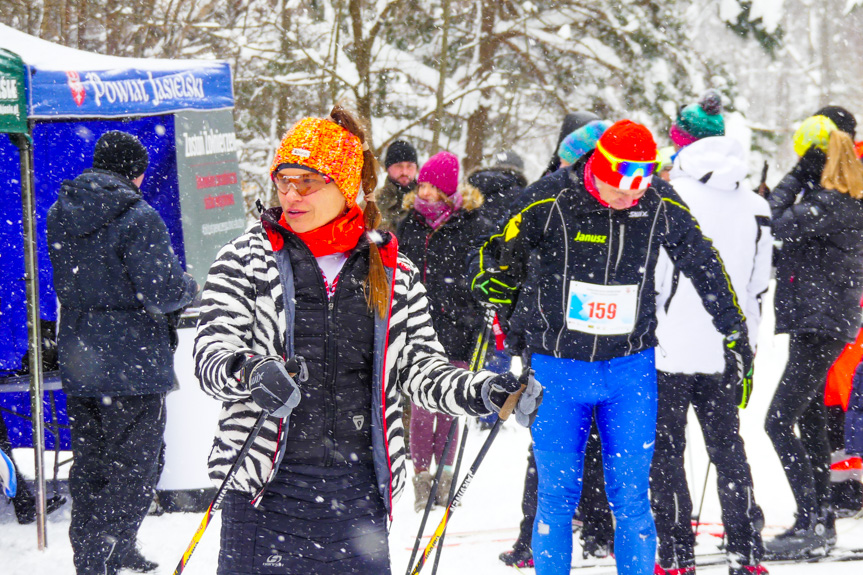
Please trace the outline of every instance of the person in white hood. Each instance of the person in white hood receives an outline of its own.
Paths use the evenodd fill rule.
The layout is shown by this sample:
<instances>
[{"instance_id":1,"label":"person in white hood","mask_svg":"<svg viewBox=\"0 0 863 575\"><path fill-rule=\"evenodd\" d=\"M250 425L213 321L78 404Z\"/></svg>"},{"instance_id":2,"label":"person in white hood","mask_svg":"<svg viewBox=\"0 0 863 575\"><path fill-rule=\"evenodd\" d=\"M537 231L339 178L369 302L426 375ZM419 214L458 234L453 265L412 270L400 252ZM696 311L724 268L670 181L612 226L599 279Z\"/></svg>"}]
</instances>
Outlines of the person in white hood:
<instances>
[{"instance_id":1,"label":"person in white hood","mask_svg":"<svg viewBox=\"0 0 863 575\"><path fill-rule=\"evenodd\" d=\"M753 498L753 482L739 430L735 391L724 379L723 337L714 327L692 283L677 272L664 251L656 268L658 339L656 354L659 397L656 444L651 473L651 496L659 540L659 563L665 573L679 575L695 573L694 548L695 539L690 521L692 505L683 464L687 410L692 404L703 432L710 460L716 467L723 520L728 538L727 550L730 573L767 573L761 564L763 545L760 532L764 518ZM737 140L724 136L702 138L682 149L674 161L669 181L697 219L705 237L711 238L723 261L746 317L750 343L756 342L761 315L761 296L767 290L771 267L772 241L769 204L749 188L744 150Z\"/></svg>"}]
</instances>

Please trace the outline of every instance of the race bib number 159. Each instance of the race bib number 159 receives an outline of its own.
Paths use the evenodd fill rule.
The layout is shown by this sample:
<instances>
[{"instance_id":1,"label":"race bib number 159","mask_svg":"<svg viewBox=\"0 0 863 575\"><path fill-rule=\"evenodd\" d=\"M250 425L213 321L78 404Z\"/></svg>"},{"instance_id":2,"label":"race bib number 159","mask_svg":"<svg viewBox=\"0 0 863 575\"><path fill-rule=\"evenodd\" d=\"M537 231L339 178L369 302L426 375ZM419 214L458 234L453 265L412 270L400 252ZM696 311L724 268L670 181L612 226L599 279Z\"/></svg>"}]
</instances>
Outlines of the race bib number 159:
<instances>
[{"instance_id":1,"label":"race bib number 159","mask_svg":"<svg viewBox=\"0 0 863 575\"><path fill-rule=\"evenodd\" d=\"M616 285L610 286L571 281L569 287L568 302L566 320L568 329L596 335L617 335L628 334L634 329L637 309L638 285Z\"/></svg>"}]
</instances>

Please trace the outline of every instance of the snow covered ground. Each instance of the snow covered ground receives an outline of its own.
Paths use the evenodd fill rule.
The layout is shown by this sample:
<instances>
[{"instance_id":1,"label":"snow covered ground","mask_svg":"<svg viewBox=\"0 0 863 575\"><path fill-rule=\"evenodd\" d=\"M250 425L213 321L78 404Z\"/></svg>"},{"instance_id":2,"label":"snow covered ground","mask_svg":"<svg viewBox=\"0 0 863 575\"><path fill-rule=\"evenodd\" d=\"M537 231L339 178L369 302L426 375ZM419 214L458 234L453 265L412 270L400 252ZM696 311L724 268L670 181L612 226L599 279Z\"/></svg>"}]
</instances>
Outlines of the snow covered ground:
<instances>
[{"instance_id":1,"label":"snow covered ground","mask_svg":"<svg viewBox=\"0 0 863 575\"><path fill-rule=\"evenodd\" d=\"M496 559L499 553L509 548L516 537L521 516L520 505L529 433L512 422L502 430L467 493L462 506L453 514L438 571L441 575L468 573L513 575L515 570L506 567ZM766 515L765 538L769 537L793 523L793 500L777 458L763 429L764 415L785 362L787 351L787 337L772 337L772 302L765 301L766 314L756 364L756 386L750 406L741 414L743 434L756 483L756 496ZM68 538L69 505L49 518L47 551L37 551L35 527L17 525L10 505L0 509L0 575L74 575L71 549ZM150 516L144 521L139 538L144 554L160 564L159 575L171 574L200 520L201 514L166 514L159 517ZM420 520L413 510L413 494L407 491L396 506L390 539L393 574L399 575L405 571ZM185 572L189 575L212 575L216 571L220 522L218 516L209 528ZM698 554L713 553L719 540L715 535L720 517L715 487L715 473L711 473L703 513L704 531L699 537ZM773 575L847 575L863 573L863 562L784 565L769 566ZM696 508L700 498L707 461L699 430L691 427L687 467ZM837 523L839 547L863 548L863 520L844 519ZM472 427L469 431L464 470L469 465L487 434ZM604 567L577 571L587 574L613 573L613 561L607 560ZM441 519L442 509L436 508L425 531L429 534ZM15 455L19 462L29 461L30 454L24 452ZM725 567L711 567L704 572L725 573ZM580 550L576 547L574 564L580 563ZM431 563L422 572L431 574Z\"/></svg>"}]
</instances>

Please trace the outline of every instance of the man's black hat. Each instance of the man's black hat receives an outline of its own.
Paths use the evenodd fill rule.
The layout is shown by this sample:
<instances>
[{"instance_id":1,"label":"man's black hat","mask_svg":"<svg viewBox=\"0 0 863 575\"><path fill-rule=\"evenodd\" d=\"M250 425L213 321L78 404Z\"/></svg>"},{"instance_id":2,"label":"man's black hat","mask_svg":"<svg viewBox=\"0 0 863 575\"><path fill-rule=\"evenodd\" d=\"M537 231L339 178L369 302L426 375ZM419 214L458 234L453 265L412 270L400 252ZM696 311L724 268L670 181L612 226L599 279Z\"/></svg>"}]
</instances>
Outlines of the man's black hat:
<instances>
[{"instance_id":1,"label":"man's black hat","mask_svg":"<svg viewBox=\"0 0 863 575\"><path fill-rule=\"evenodd\" d=\"M93 162L93 168L114 172L130 180L134 180L146 171L149 161L148 153L146 149L135 136L122 131L112 130L102 135L96 143Z\"/></svg>"},{"instance_id":2,"label":"man's black hat","mask_svg":"<svg viewBox=\"0 0 863 575\"><path fill-rule=\"evenodd\" d=\"M411 162L417 165L417 153L415 148L410 143L400 140L395 141L388 147L385 159L385 167L388 168L396 163L405 162Z\"/></svg>"}]
</instances>

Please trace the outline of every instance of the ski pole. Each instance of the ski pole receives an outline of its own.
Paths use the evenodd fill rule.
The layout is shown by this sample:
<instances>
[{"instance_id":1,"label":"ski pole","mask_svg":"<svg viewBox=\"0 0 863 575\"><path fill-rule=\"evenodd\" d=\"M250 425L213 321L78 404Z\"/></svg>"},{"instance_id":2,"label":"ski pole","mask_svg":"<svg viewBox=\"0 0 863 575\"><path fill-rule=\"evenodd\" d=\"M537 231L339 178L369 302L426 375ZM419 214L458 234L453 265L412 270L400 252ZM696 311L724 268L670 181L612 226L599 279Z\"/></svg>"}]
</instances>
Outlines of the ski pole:
<instances>
[{"instance_id":1,"label":"ski pole","mask_svg":"<svg viewBox=\"0 0 863 575\"><path fill-rule=\"evenodd\" d=\"M478 335L477 341L475 345L469 366L470 371L479 371L483 366L488 348L488 344L492 334L495 315L495 310L491 307L487 307L484 314L483 328Z\"/></svg>"},{"instance_id":2,"label":"ski pole","mask_svg":"<svg viewBox=\"0 0 863 575\"><path fill-rule=\"evenodd\" d=\"M259 416L228 473L222 482L214 498L207 510L198 528L175 570L173 575L181 575L210 522L213 515L219 509L228 490L228 485L238 471L267 418L267 412L262 412Z\"/></svg>"},{"instance_id":3,"label":"ski pole","mask_svg":"<svg viewBox=\"0 0 863 575\"><path fill-rule=\"evenodd\" d=\"M483 367L485 357L486 357L488 345L493 333L493 326L496 314L492 308L486 310L485 323L485 328L483 336L482 347L479 354L480 362L472 371L477 371ZM465 450L468 428L465 424L464 434L454 468L454 479L450 487L450 492L447 498L447 505L451 503L455 495L456 482L455 478L458 478ZM436 575L445 540L446 530L446 525L441 533L432 569L431 575Z\"/></svg>"},{"instance_id":4,"label":"ski pole","mask_svg":"<svg viewBox=\"0 0 863 575\"><path fill-rule=\"evenodd\" d=\"M435 499L444 467L440 462L445 461L448 455L455 432L457 428L457 422L454 422L450 428L441 458L436 472L433 486L427 502L419 528L406 573L406 575L410 575L410 568L415 559L422 536L427 520L434 505Z\"/></svg>"},{"instance_id":5,"label":"ski pole","mask_svg":"<svg viewBox=\"0 0 863 575\"><path fill-rule=\"evenodd\" d=\"M500 410L499 417L492 428L488 436L462 482L458 490L445 511L442 519L410 575L418 575L446 528L449 520L459 504L495 438L500 430L502 424L511 414L527 384L523 383L520 389L511 395ZM529 376L530 372L529 364L523 374Z\"/></svg>"},{"instance_id":6,"label":"ski pole","mask_svg":"<svg viewBox=\"0 0 863 575\"><path fill-rule=\"evenodd\" d=\"M485 311L483 325L477 336L469 367L470 371L478 371L483 365L488 343L491 336L495 314L494 308L488 307ZM406 575L410 575L410 571L415 559L428 517L433 506L433 502L444 465L440 465L436 473L434 486L422 518L410 559L407 568ZM458 422L454 422L448 435L441 461L445 461L449 450L451 441ZM463 453L466 437L463 437L458 459L459 464ZM451 486L451 492L448 498L448 504L453 495L452 490L456 484L455 479ZM454 477L458 478L458 464L457 464ZM464 425L464 436L467 432L467 425Z\"/></svg>"},{"instance_id":7,"label":"ski pole","mask_svg":"<svg viewBox=\"0 0 863 575\"><path fill-rule=\"evenodd\" d=\"M452 501L455 494L456 480L455 480L459 475L461 464L465 450L467 435L467 427L465 424L465 430L455 464L453 476L454 478L450 487L450 491L447 496L447 501L448 505ZM431 574L432 575L436 575L438 566L444 543L446 528L445 528L441 535Z\"/></svg>"}]
</instances>

